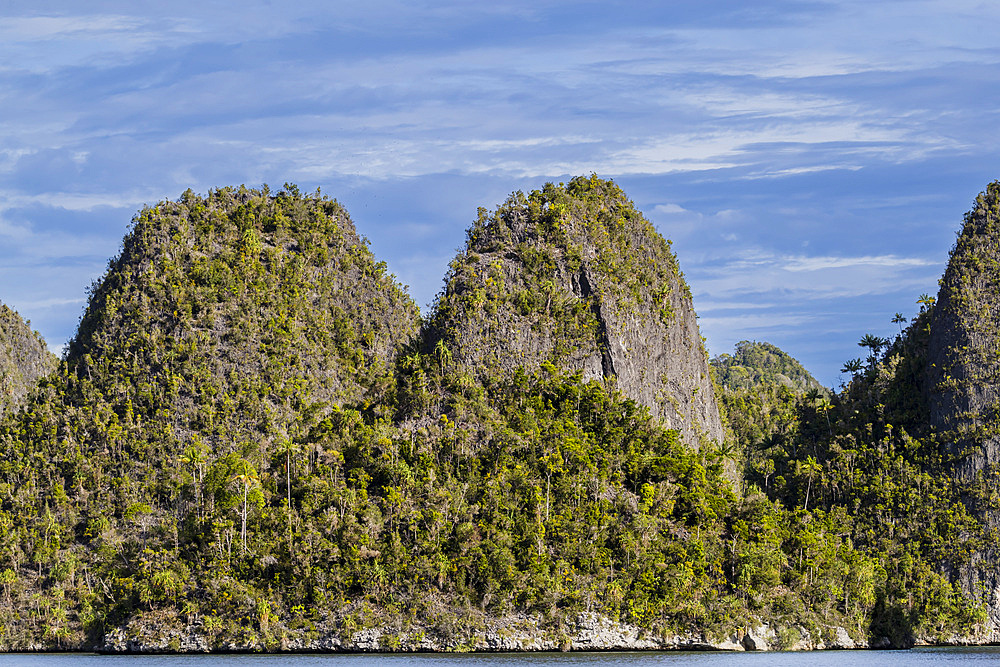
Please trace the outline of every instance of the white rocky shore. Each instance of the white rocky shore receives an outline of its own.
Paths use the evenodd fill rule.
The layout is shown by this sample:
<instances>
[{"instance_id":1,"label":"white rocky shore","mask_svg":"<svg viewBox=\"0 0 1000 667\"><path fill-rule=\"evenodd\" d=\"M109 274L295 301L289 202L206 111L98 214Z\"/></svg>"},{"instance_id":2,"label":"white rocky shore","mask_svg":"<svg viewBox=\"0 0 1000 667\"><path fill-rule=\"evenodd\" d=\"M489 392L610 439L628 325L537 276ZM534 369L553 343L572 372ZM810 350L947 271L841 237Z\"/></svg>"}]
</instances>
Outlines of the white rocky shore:
<instances>
[{"instance_id":1,"label":"white rocky shore","mask_svg":"<svg viewBox=\"0 0 1000 667\"><path fill-rule=\"evenodd\" d=\"M585 651L704 650L730 651L809 650L871 648L889 648L889 639L872 642L857 642L843 627L829 626L812 633L800 626L776 630L765 623L739 628L719 639L697 634L655 636L636 626L616 622L594 613L581 613L573 619L562 623L555 629L542 629L535 617L523 615L488 620L481 629L461 629L446 635L416 625L402 631L388 626L370 628L346 634L318 623L308 631L282 629L273 645L265 645L261 639L250 636L238 640L212 641L199 622L180 627L173 624L135 622L108 632L98 651L108 653L189 653L212 652L457 652Z\"/></svg>"}]
</instances>

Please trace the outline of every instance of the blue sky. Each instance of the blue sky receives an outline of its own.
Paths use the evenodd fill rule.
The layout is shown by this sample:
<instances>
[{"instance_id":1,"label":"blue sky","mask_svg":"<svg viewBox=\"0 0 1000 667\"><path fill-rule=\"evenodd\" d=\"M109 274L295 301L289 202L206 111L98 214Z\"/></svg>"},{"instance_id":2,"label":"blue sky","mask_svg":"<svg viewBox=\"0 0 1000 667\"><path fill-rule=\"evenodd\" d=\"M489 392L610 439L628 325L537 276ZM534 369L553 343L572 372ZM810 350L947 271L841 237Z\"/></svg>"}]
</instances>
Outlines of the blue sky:
<instances>
[{"instance_id":1,"label":"blue sky","mask_svg":"<svg viewBox=\"0 0 1000 667\"><path fill-rule=\"evenodd\" d=\"M912 317L920 293L934 293L963 214L987 183L1000 177L1000 53L995 34L1000 5L986 2L800 2L795 0L620 3L603 2L229 2L8 2L0 10L0 300L14 307L57 349L73 334L90 282L101 275L135 212L145 204L226 185L293 182L337 197L425 311L479 206L494 207L510 192L593 172L616 180L673 244L689 282L711 354L729 351L739 339L769 340L794 354L826 385L837 385L843 361L863 354L856 342L866 333L890 335L895 311Z\"/></svg>"}]
</instances>

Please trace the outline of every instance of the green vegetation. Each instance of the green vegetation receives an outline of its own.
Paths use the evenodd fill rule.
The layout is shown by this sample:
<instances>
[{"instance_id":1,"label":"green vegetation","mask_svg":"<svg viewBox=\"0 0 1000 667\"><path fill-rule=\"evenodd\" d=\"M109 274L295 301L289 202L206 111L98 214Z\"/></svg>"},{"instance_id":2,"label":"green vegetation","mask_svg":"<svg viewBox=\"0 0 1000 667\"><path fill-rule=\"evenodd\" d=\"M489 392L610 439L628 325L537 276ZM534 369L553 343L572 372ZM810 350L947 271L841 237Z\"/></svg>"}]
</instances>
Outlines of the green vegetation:
<instances>
[{"instance_id":1,"label":"green vegetation","mask_svg":"<svg viewBox=\"0 0 1000 667\"><path fill-rule=\"evenodd\" d=\"M929 390L932 422L948 436L950 452L963 461L959 471L970 483L978 473L993 479L1000 447L1000 339L997 333L1000 305L997 289L1000 284L1000 182L994 182L977 198L975 207L965 216L965 222L953 248L934 311L930 343L932 364L929 370Z\"/></svg>"},{"instance_id":2,"label":"green vegetation","mask_svg":"<svg viewBox=\"0 0 1000 667\"><path fill-rule=\"evenodd\" d=\"M786 386L794 392L804 392L812 390L827 393L824 387L796 360L772 344L764 342L739 341L732 355L724 353L713 358L711 362L716 382L723 387L729 389L746 389L767 384L777 384Z\"/></svg>"},{"instance_id":3,"label":"green vegetation","mask_svg":"<svg viewBox=\"0 0 1000 667\"><path fill-rule=\"evenodd\" d=\"M38 333L31 330L29 323L24 322L18 314L0 302L0 417L15 410L22 405L27 395L41 377L51 372L57 364L57 358L48 351L44 341Z\"/></svg>"},{"instance_id":4,"label":"green vegetation","mask_svg":"<svg viewBox=\"0 0 1000 667\"><path fill-rule=\"evenodd\" d=\"M481 213L426 326L420 328L414 304L370 252L337 202L287 186L278 193L228 188L200 197L191 193L142 211L91 298L65 359L18 412L0 422L0 586L0 647L89 647L119 627L192 627L214 647L233 641L277 651L292 637L388 626L387 649L408 629L453 637L485 618L527 613L557 634L562 621L588 610L659 633L698 632L719 638L757 618L778 627L788 645L805 630L818 639L840 625L858 639L886 638L895 644L973 634L987 623L983 608L960 589L957 576L991 539L969 511L927 420L921 373L926 364L931 303L889 347L878 345L839 395L822 394L799 364L773 346L748 343L721 361L720 397L733 439L695 449L603 377L574 366L574 349L602 350L597 304L626 304L663 325L689 316L679 308L651 308L650 294L666 305L684 287L665 241L645 254L613 252L616 243L649 235L648 223L628 210L616 185L593 178L514 197L492 214ZM518 315L536 337L558 343L513 362L479 334L491 308ZM736 461L746 469L738 490L723 475ZM581 229L609 244L574 242ZM482 256L518 257L497 265Z\"/></svg>"},{"instance_id":5,"label":"green vegetation","mask_svg":"<svg viewBox=\"0 0 1000 667\"><path fill-rule=\"evenodd\" d=\"M468 246L451 264L445 287L436 304L430 328L440 338L450 339L480 319L488 326L513 318L528 331L544 331L554 340L551 351L539 349L538 354L551 356L553 361L563 361L575 354L601 348L600 307L619 307L643 319L653 316L665 326L674 316L669 293L675 288L687 291L686 285L678 284L679 270L669 244L635 208L616 184L592 176L525 194L517 191L492 213L480 207L478 217L468 232ZM468 349L467 354L490 359L491 365L510 368L510 342L498 336L487 340L488 350L456 340L449 341ZM533 353L531 348L519 352Z\"/></svg>"}]
</instances>

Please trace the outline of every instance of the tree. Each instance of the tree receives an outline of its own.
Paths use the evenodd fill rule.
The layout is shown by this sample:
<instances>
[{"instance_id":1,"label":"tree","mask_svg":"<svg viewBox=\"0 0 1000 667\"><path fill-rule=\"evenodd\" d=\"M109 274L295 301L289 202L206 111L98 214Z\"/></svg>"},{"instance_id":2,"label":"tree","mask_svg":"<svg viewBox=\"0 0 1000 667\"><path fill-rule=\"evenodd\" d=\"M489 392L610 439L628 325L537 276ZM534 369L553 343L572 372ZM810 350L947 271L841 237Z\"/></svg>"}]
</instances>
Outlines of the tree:
<instances>
[{"instance_id":1,"label":"tree","mask_svg":"<svg viewBox=\"0 0 1000 667\"><path fill-rule=\"evenodd\" d=\"M222 511L235 509L240 515L242 520L241 533L243 552L246 553L246 533L248 516L251 505L259 510L264 504L264 498L256 467L251 463L235 453L231 453L213 463L205 478L206 490L214 497L217 508Z\"/></svg>"},{"instance_id":2,"label":"tree","mask_svg":"<svg viewBox=\"0 0 1000 667\"><path fill-rule=\"evenodd\" d=\"M871 334L866 334L857 345L868 348L871 351L868 359L870 367L873 369L878 360L879 354L882 348L888 346L888 340Z\"/></svg>"},{"instance_id":3,"label":"tree","mask_svg":"<svg viewBox=\"0 0 1000 667\"><path fill-rule=\"evenodd\" d=\"M239 482L243 488L241 539L243 552L246 553L246 530L248 509L249 491L252 485L259 482L255 467L250 466L249 468L233 476L233 479Z\"/></svg>"},{"instance_id":4,"label":"tree","mask_svg":"<svg viewBox=\"0 0 1000 667\"><path fill-rule=\"evenodd\" d=\"M206 461L206 451L207 449L199 438L192 438L192 444L185 449L184 453L179 459L180 463L191 465L192 467L193 484L195 492L195 502L198 509L198 515L201 516L203 508L201 493L204 477L204 468Z\"/></svg>"},{"instance_id":5,"label":"tree","mask_svg":"<svg viewBox=\"0 0 1000 667\"><path fill-rule=\"evenodd\" d=\"M301 451L301 447L293 442L290 438L284 438L279 445L279 450L285 454L285 473L287 509L287 526L289 542L289 551L291 554L292 548L292 513L291 490L290 477L291 479L291 462L292 454Z\"/></svg>"},{"instance_id":6,"label":"tree","mask_svg":"<svg viewBox=\"0 0 1000 667\"><path fill-rule=\"evenodd\" d=\"M822 466L813 456L809 456L805 461L801 461L796 464L797 473L806 477L808 481L806 494L803 509L807 511L812 484L815 478L822 470Z\"/></svg>"},{"instance_id":7,"label":"tree","mask_svg":"<svg viewBox=\"0 0 1000 667\"><path fill-rule=\"evenodd\" d=\"M863 366L863 360L855 358L848 361L842 366L841 371L845 373L849 373L853 376L862 370Z\"/></svg>"},{"instance_id":8,"label":"tree","mask_svg":"<svg viewBox=\"0 0 1000 667\"><path fill-rule=\"evenodd\" d=\"M907 322L907 318L900 312L896 312L892 318L891 322L899 325L900 330L900 334L902 334L902 327L903 323Z\"/></svg>"},{"instance_id":9,"label":"tree","mask_svg":"<svg viewBox=\"0 0 1000 667\"><path fill-rule=\"evenodd\" d=\"M833 405L828 398L821 398L816 405L817 412L822 412L825 416L828 425L828 429L831 437L833 437L832 425L830 420L829 413L833 408Z\"/></svg>"}]
</instances>

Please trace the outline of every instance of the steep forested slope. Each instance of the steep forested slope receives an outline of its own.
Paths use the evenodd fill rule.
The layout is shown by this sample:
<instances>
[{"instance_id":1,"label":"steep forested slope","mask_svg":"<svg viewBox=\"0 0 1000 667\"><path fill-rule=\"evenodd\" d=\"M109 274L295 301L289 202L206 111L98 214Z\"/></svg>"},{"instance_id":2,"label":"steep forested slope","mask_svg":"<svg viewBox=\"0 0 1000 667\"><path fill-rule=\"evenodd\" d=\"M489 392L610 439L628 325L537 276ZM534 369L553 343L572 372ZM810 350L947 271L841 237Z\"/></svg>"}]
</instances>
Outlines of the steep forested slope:
<instances>
[{"instance_id":1,"label":"steep forested slope","mask_svg":"<svg viewBox=\"0 0 1000 667\"><path fill-rule=\"evenodd\" d=\"M936 429L956 480L961 485L966 505L995 532L1000 528L1000 389L1000 182L994 182L976 198L974 207L966 214L941 284L930 325L926 374L926 389L931 423ZM966 590L986 601L994 622L1000 627L1000 546L995 538L985 542L962 573Z\"/></svg>"},{"instance_id":2,"label":"steep forested slope","mask_svg":"<svg viewBox=\"0 0 1000 667\"><path fill-rule=\"evenodd\" d=\"M942 280L930 329L928 371L928 389L932 424L950 436L951 450L961 459L957 470L965 482L974 482L976 474L1000 465L1000 322L1000 183L994 183L976 199L974 208L966 214L964 224L951 254L947 270Z\"/></svg>"},{"instance_id":3,"label":"steep forested slope","mask_svg":"<svg viewBox=\"0 0 1000 667\"><path fill-rule=\"evenodd\" d=\"M196 601L225 582L216 560L250 552L251 544L293 536L290 481L333 453L316 449L317 430L331 429L345 407L376 412L392 386L393 350L417 331L417 311L412 301L376 261L337 202L289 188L276 194L227 187L204 198L192 194L142 210L104 278L97 282L65 362L21 416L7 421L0 432L4 455L0 463L0 520L6 537L0 549L5 568L8 623L2 626L25 637L100 629L105 621L190 591ZM282 523L263 534L252 530L270 501L269 521ZM52 605L31 604L32 596L44 596ZM271 577L258 560L256 577ZM197 579L203 567L214 573Z\"/></svg>"},{"instance_id":4,"label":"steep forested slope","mask_svg":"<svg viewBox=\"0 0 1000 667\"><path fill-rule=\"evenodd\" d=\"M40 378L54 370L57 362L56 357L50 353L40 335L32 331L29 325L14 311L0 302L0 417L20 407L29 392Z\"/></svg>"}]
</instances>

